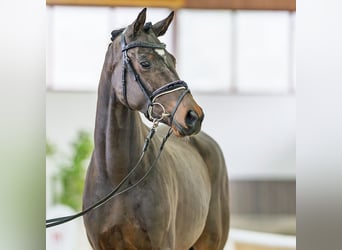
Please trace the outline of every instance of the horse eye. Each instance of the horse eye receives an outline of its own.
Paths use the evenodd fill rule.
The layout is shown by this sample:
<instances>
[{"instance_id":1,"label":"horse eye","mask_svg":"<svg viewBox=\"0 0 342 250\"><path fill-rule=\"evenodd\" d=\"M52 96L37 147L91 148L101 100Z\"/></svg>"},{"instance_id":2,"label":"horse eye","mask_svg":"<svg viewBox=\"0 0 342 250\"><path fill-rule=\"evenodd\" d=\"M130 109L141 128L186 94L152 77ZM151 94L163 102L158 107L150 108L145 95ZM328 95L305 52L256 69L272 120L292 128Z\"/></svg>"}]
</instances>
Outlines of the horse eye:
<instances>
[{"instance_id":1,"label":"horse eye","mask_svg":"<svg viewBox=\"0 0 342 250\"><path fill-rule=\"evenodd\" d=\"M140 64L143 68L150 68L151 66L150 62L146 61L141 61Z\"/></svg>"}]
</instances>

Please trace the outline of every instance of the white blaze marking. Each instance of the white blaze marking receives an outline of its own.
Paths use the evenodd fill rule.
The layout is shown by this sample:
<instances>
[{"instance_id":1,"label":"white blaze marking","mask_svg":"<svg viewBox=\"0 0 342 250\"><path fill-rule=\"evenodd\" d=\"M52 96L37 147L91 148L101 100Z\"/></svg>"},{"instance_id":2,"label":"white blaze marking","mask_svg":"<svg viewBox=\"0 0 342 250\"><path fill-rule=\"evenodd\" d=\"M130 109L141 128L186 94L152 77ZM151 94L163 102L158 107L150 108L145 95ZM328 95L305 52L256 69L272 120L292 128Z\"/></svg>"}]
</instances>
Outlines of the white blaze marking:
<instances>
[{"instance_id":1,"label":"white blaze marking","mask_svg":"<svg viewBox=\"0 0 342 250\"><path fill-rule=\"evenodd\" d=\"M164 58L165 56L165 50L163 49L155 49L156 54L157 53Z\"/></svg>"},{"instance_id":2,"label":"white blaze marking","mask_svg":"<svg viewBox=\"0 0 342 250\"><path fill-rule=\"evenodd\" d=\"M162 57L165 63L165 64L169 66L168 62L167 61L167 55L165 50L163 49L154 49L156 53Z\"/></svg>"}]
</instances>

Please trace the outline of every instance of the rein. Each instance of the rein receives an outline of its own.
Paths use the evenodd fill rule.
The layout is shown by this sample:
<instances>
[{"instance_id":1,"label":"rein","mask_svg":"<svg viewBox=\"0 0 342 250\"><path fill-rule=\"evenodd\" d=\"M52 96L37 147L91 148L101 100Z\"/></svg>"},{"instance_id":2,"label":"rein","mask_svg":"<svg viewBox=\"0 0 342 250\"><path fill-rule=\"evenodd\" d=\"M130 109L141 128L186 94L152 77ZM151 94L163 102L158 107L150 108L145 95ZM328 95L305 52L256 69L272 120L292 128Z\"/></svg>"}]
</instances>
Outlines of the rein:
<instances>
[{"instance_id":1,"label":"rein","mask_svg":"<svg viewBox=\"0 0 342 250\"><path fill-rule=\"evenodd\" d=\"M166 44L155 44L139 41L135 41L127 44L124 37L125 31L121 34L121 46L123 57L123 70L122 77L123 93L127 107L131 109L128 103L127 96L126 71L128 67L129 72L133 75L135 80L148 101L148 107L145 115L153 124L145 140L141 153L137 162L131 170L111 192L91 206L76 214L69 216L60 217L46 220L46 228L56 226L72 220L84 215L90 211L103 205L114 197L129 191L145 180L155 166L160 156L165 144L172 133L172 128L170 127L166 135L164 136L157 155L149 168L144 175L134 184L120 191L120 188L126 183L129 178L141 164L145 154L158 126L160 121L167 117L170 117L172 126L174 115L185 95L190 92L186 83L180 79L166 84L151 93L140 78L133 66L130 59L127 54L127 51L132 48L138 47L149 48L160 48L164 49ZM163 105L155 101L157 98L163 95L169 94L179 90L184 90L182 94L180 95L174 108L171 114L167 113ZM162 109L162 113L159 118L153 116L153 106L158 106Z\"/></svg>"},{"instance_id":2,"label":"rein","mask_svg":"<svg viewBox=\"0 0 342 250\"><path fill-rule=\"evenodd\" d=\"M119 192L118 192L121 187L125 184L128 179L135 171L139 167L141 162L144 157L146 151L153 136L154 135L159 122L157 120L152 126L149 133L146 138L143 147L142 151L138 160L134 167L131 170L121 181L113 190L104 197L95 203L91 206L76 214L69 216L55 218L46 220L46 228L56 226L67 222L77 218L84 215L90 211L99 207L103 205L111 199L125 192L129 191L146 179L146 178L154 167L160 157L162 151L166 142L172 133L171 128L169 129L160 146L158 154L149 168L143 177L142 177L135 183L129 187Z\"/></svg>"}]
</instances>

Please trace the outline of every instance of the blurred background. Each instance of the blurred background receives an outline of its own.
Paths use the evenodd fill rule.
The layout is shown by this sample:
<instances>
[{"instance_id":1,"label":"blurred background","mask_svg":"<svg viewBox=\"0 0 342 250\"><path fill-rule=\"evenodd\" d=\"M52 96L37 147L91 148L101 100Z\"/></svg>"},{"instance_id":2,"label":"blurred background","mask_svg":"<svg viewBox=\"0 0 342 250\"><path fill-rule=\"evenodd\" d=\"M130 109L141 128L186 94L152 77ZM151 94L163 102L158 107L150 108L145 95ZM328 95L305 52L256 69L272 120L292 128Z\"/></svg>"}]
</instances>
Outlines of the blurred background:
<instances>
[{"instance_id":1,"label":"blurred background","mask_svg":"<svg viewBox=\"0 0 342 250\"><path fill-rule=\"evenodd\" d=\"M296 221L296 167L295 128L296 116L295 95L296 91L295 72L295 1L289 0L201 1L187 0L166 1L82 0L47 0L46 77L46 136L47 140L46 193L47 218L71 214L80 210L82 185L92 146L98 83L106 50L110 40L110 31L124 27L133 22L142 7L148 7L147 21L156 22L166 17L171 10L175 10L175 18L166 35L160 38L167 45L167 49L177 58L177 69L181 78L187 82L196 100L204 108L205 118L202 128L220 144L226 160L230 182L231 208L231 230L226 250L266 250L295 249ZM82 219L47 230L47 249L90 249L83 227Z\"/></svg>"}]
</instances>

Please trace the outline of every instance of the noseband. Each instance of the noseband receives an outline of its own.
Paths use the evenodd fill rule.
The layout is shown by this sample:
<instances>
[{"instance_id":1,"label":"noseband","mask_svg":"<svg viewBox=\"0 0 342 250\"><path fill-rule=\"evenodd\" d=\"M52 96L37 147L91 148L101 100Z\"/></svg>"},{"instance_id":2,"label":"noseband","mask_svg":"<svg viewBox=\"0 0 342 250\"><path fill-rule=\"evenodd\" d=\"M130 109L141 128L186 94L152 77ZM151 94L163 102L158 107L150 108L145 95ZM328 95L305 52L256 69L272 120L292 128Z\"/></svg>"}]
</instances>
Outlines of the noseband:
<instances>
[{"instance_id":1,"label":"noseband","mask_svg":"<svg viewBox=\"0 0 342 250\"><path fill-rule=\"evenodd\" d=\"M131 108L128 102L127 93L127 86L126 75L127 69L132 74L135 80L140 88L146 99L148 104L146 112L144 113L147 119L151 121L160 121L164 118L170 116L172 125L174 115L179 105L186 94L190 92L186 83L182 80L178 80L168 83L152 92L150 92L134 68L130 59L127 53L129 49L138 47L142 48L161 49L165 49L166 45L162 43L157 44L141 41L134 41L127 44L125 37L125 31L123 31L121 35L121 49L123 56L123 60L122 83L124 100L127 107L131 109ZM169 94L179 90L184 90L182 94L180 95L174 108L171 114L167 113L164 107L161 103L156 102L157 98L164 95ZM153 116L153 106L159 106L162 110L163 113L158 117Z\"/></svg>"}]
</instances>

